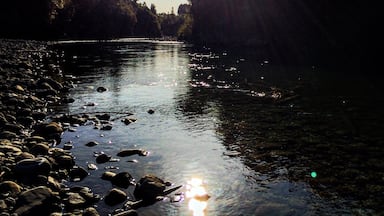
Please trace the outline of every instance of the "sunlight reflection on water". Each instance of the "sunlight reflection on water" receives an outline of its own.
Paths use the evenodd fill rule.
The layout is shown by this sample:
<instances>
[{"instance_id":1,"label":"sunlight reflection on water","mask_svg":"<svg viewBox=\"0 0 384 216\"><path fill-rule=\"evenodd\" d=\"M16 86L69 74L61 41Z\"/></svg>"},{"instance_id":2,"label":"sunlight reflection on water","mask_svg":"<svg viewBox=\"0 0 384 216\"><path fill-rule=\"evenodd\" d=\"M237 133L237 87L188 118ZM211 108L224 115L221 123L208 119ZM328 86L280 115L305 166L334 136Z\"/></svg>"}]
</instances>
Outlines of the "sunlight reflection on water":
<instances>
[{"instance_id":1,"label":"sunlight reflection on water","mask_svg":"<svg viewBox=\"0 0 384 216\"><path fill-rule=\"evenodd\" d=\"M274 99L280 97L279 92L260 84L260 80L268 80L276 71L254 72L254 65L244 60L240 64L251 64L248 73L244 66L227 59L224 67L218 62L209 63L209 68L198 68L203 63L194 64L193 59L206 58L217 60L216 55L188 55L188 48L181 44L132 43L119 46L111 44L82 46L78 44L66 47L67 62L65 73L78 77L78 88L71 90L71 97L75 98L75 102L64 108L64 113L128 112L133 113L137 122L127 125L115 120L112 131L101 132L90 127L78 127L76 133L65 133L62 141L73 141L77 144L72 151L76 158L76 164L83 165L94 160L91 151L103 151L114 156L123 148L142 148L152 153L146 157L131 157L138 163L127 163L128 159L113 163L123 171L127 171L137 179L148 173L152 173L181 186L186 183L185 200L179 203L169 203L163 202L137 210L141 215L254 215L258 212L270 211L282 215L308 215L332 209L321 201L305 181L297 181L289 179L289 175L296 170L299 176L304 172L308 177L308 170L283 166L287 157L274 157L256 158L256 156L270 156L265 154L270 147L272 152L291 153L282 148L267 145L269 138L279 137L276 132L291 113L283 110L284 106L266 106L257 99L266 97ZM108 166L100 165L99 169L92 171L91 175L80 183L87 185L94 185L94 191L99 194L105 194L113 185L100 181L100 176ZM100 201L97 210L105 216L113 210ZM282 131L282 135L286 135L290 138L297 126L290 124L288 130ZM90 151L89 147L83 145L91 140L101 143ZM108 91L101 93L94 90L99 86L107 87ZM252 156L251 161L246 167L245 152ZM241 88L251 86L251 79L258 89ZM155 110L154 114L147 114L148 109ZM238 83L243 80L248 80L247 85ZM241 69L241 73L226 73ZM98 65L94 63L93 59L100 60ZM77 56L77 61L73 61L72 56ZM94 104L94 106L84 106L84 104ZM204 176L196 179L196 174ZM132 187L126 191L132 193Z\"/></svg>"},{"instance_id":2,"label":"sunlight reflection on water","mask_svg":"<svg viewBox=\"0 0 384 216\"><path fill-rule=\"evenodd\" d=\"M208 205L208 201L209 197L203 183L203 180L199 178L192 178L192 179L188 181L188 183L186 187L187 189L186 193L186 197L189 199L188 204L189 208L193 213L194 216L203 216L205 215L205 211Z\"/></svg>"}]
</instances>

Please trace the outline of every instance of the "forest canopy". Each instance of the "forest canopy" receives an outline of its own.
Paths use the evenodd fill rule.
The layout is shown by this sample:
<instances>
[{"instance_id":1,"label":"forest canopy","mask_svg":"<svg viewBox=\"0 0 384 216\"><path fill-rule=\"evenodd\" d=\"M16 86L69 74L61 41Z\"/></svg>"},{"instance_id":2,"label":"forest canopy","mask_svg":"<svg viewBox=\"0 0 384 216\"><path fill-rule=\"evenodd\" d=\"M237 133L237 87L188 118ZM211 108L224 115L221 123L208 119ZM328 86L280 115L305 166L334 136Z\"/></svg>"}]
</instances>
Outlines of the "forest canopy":
<instances>
[{"instance_id":1,"label":"forest canopy","mask_svg":"<svg viewBox=\"0 0 384 216\"><path fill-rule=\"evenodd\" d=\"M103 39L134 36L161 37L160 25L156 16L146 5L140 4L133 0L6 0L1 3L0 14L0 36L7 37L16 37L38 39L67 38L99 38Z\"/></svg>"}]
</instances>

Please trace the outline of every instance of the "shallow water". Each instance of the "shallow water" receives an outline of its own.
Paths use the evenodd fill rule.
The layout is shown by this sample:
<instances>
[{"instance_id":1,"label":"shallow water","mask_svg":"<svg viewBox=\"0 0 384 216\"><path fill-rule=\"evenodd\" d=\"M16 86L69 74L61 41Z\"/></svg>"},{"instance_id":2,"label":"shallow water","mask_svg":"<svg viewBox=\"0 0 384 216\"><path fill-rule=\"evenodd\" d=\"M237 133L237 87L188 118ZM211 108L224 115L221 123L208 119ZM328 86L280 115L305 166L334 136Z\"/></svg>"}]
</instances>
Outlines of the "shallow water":
<instances>
[{"instance_id":1,"label":"shallow water","mask_svg":"<svg viewBox=\"0 0 384 216\"><path fill-rule=\"evenodd\" d=\"M133 156L101 165L82 181L72 184L90 186L95 193L103 195L112 187L111 183L100 179L101 174L111 166L120 168L114 172L127 171L138 180L145 174L152 173L176 185L185 185L178 191L184 193L184 201L171 203L169 199L138 209L140 215L322 215L372 213L383 194L384 171L382 162L376 163L382 156L382 139L378 136L383 120L382 112L373 108L383 101L374 84L353 74L340 86L340 78L332 75L333 71L324 72L314 66L295 66L276 63L264 56L248 52L238 53L220 50L198 49L186 44L175 42L140 40L123 40L99 43L90 41L61 43L54 46L62 55L63 72L68 77L72 77L77 87L69 91L75 102L59 109L61 113L79 114L110 113L115 120L111 131L95 130L92 125L76 127L76 132L65 132L62 143L71 141L75 144L72 150L78 165L86 167L87 163L95 163L93 152L102 151L115 157L119 150L126 148L140 148L151 152L147 157ZM194 178L202 179L202 186L210 197L207 201L197 202L187 196L188 186ZM106 206L102 201L97 204L99 212L104 216L123 205ZM127 126L119 120L128 113L133 113L137 121ZM93 139L101 144L91 148L84 145ZM109 90L101 93L95 90L102 85ZM133 186L125 190L133 200ZM359 197L358 193L374 187L363 196ZM154 114L147 113L149 109L155 110ZM291 96L295 96L288 100L282 100ZM94 102L96 106L86 106ZM139 162L127 162L134 159ZM363 176L359 181L354 180Z\"/></svg>"}]
</instances>

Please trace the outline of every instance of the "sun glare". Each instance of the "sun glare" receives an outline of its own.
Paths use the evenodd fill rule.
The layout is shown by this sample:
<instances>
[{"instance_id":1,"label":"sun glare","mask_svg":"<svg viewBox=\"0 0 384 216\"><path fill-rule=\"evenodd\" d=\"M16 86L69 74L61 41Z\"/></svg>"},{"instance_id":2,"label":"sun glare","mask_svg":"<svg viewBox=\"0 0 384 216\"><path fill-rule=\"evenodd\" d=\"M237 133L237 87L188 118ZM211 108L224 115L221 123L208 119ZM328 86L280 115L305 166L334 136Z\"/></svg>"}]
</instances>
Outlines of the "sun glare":
<instances>
[{"instance_id":1,"label":"sun glare","mask_svg":"<svg viewBox=\"0 0 384 216\"><path fill-rule=\"evenodd\" d=\"M202 179L196 178L192 178L191 180L187 182L186 189L187 189L186 193L186 197L189 199L188 206L191 211L192 211L194 216L204 216L205 214L205 209L207 208L208 204L207 202L209 198L209 196L204 186L203 181Z\"/></svg>"}]
</instances>

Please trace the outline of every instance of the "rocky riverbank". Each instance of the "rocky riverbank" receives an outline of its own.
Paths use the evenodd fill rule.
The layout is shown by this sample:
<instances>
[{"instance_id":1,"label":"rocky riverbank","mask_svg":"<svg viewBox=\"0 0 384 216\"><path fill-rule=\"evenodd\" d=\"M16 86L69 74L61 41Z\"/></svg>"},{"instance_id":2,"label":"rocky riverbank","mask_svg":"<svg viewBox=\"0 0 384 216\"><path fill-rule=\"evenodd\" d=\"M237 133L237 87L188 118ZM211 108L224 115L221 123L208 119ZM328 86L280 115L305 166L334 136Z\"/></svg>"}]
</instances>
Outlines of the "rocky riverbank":
<instances>
[{"instance_id":1,"label":"rocky riverbank","mask_svg":"<svg viewBox=\"0 0 384 216\"><path fill-rule=\"evenodd\" d=\"M105 130L111 117L107 114L91 116L85 115L81 116L55 115L52 107L75 101L67 96L68 90L74 85L63 76L58 64L60 56L49 48L47 42L8 40L0 40L0 99L0 215L100 215L94 207L104 196L105 203L111 206L124 203L127 199L127 195L123 190L130 185L136 185L135 192L135 197L141 197L139 201L128 201L123 208L113 212L114 215L137 215L135 208L155 202L159 197L174 191L180 187L165 190L171 184L151 175L145 175L137 185L130 174L126 172L117 173L107 172L100 178L111 181L117 187L102 195L94 194L90 188L79 186L68 187L65 183L69 181L80 181L89 175L87 169L77 165L74 156L70 153L71 143L60 145L62 133L74 125L81 125L88 121L94 122L96 127L100 126L99 130ZM120 152L118 156L122 156L134 154L143 154L144 150L127 149ZM111 156L101 153L96 159L96 163L103 163L110 160ZM88 166L88 170L93 168Z\"/></svg>"},{"instance_id":2,"label":"rocky riverbank","mask_svg":"<svg viewBox=\"0 0 384 216\"><path fill-rule=\"evenodd\" d=\"M75 164L73 156L68 152L55 147L60 141L60 137L63 129L60 123L47 121L47 116L51 113L50 106L68 101L65 95L70 86L63 81L62 73L57 64L57 54L48 49L45 42L6 40L0 40L0 89L0 162L1 166L0 175L0 209L1 215L48 215L54 212L62 212L62 203L72 192L62 184L62 180L66 179L69 172ZM87 195L89 200L93 201L97 199L89 192L83 190L83 194ZM67 204L71 203L69 199Z\"/></svg>"}]
</instances>

